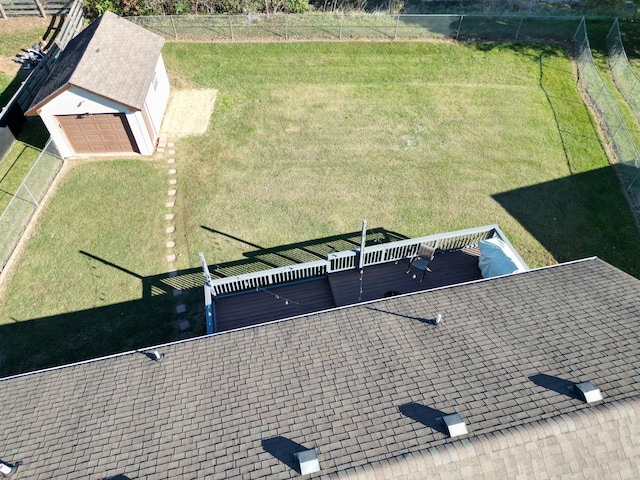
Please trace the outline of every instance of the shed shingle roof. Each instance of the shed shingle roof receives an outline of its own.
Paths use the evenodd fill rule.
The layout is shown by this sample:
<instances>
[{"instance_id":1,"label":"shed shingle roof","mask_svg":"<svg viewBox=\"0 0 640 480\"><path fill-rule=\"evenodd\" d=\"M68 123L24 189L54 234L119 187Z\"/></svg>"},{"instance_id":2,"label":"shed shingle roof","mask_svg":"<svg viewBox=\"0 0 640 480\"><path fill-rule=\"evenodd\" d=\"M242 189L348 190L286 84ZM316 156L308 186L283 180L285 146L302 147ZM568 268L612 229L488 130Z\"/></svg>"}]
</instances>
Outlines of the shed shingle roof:
<instances>
[{"instance_id":1,"label":"shed shingle roof","mask_svg":"<svg viewBox=\"0 0 640 480\"><path fill-rule=\"evenodd\" d=\"M0 409L4 414L0 450L5 459L22 460L30 478L107 478L118 475L134 478L287 478L297 476L287 451L320 446L321 475L329 475L414 456L455 447L434 419L439 415L458 412L466 421L471 439L477 449L491 451L490 435L552 421L559 415L589 415L591 407L572 396L566 386L588 379L602 390L606 404L637 398L640 385L640 281L596 258L514 275L388 299L164 346L165 360L160 364L137 352L0 381ZM439 327L428 322L438 312L444 316Z\"/></svg>"},{"instance_id":2,"label":"shed shingle roof","mask_svg":"<svg viewBox=\"0 0 640 480\"><path fill-rule=\"evenodd\" d=\"M162 37L110 12L105 12L74 38L61 53L46 81L45 81L28 110L27 114L37 114L39 109L53 98L71 86L75 86L121 104L135 110L142 110L145 98L154 75L155 68L164 43Z\"/></svg>"}]
</instances>

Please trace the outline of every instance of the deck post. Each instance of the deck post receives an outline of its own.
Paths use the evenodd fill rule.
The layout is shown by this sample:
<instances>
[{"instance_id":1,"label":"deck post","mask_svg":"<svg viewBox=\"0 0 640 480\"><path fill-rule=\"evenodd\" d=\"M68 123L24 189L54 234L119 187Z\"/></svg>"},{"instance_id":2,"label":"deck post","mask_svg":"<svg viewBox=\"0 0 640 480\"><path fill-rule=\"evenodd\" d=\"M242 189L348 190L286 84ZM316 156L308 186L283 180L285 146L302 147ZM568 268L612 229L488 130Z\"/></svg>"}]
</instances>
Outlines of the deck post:
<instances>
[{"instance_id":1,"label":"deck post","mask_svg":"<svg viewBox=\"0 0 640 480\"><path fill-rule=\"evenodd\" d=\"M363 219L362 225L362 229L359 259L359 266L358 268L362 269L364 262L364 252L366 240L367 224L367 220Z\"/></svg>"},{"instance_id":2,"label":"deck post","mask_svg":"<svg viewBox=\"0 0 640 480\"><path fill-rule=\"evenodd\" d=\"M199 254L202 265L205 278L204 289L205 314L206 322L206 328L207 334L217 333L217 326L214 313L213 315L212 289L211 278L205 258L203 253L201 251Z\"/></svg>"},{"instance_id":3,"label":"deck post","mask_svg":"<svg viewBox=\"0 0 640 480\"><path fill-rule=\"evenodd\" d=\"M46 18L46 13L42 5L39 0L35 0L35 3L42 17L42 18Z\"/></svg>"},{"instance_id":4,"label":"deck post","mask_svg":"<svg viewBox=\"0 0 640 480\"><path fill-rule=\"evenodd\" d=\"M217 333L217 327L214 314L213 313L213 309L211 289L210 282L206 280L204 287L205 302L206 324L206 328L207 334Z\"/></svg>"}]
</instances>

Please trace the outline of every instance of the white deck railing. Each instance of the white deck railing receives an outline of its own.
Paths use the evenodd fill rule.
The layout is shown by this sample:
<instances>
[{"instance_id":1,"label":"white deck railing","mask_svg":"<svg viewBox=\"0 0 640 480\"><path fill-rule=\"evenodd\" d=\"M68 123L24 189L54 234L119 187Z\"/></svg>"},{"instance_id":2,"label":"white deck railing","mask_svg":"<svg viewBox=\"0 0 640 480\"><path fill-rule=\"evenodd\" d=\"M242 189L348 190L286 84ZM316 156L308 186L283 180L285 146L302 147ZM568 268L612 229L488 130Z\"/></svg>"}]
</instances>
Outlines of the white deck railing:
<instances>
[{"instance_id":1,"label":"white deck railing","mask_svg":"<svg viewBox=\"0 0 640 480\"><path fill-rule=\"evenodd\" d=\"M211 280L211 286L215 295L230 293L251 289L262 288L274 285L288 283L300 280L326 275L327 271L327 260L318 260L316 261L259 271L235 276Z\"/></svg>"},{"instance_id":2,"label":"white deck railing","mask_svg":"<svg viewBox=\"0 0 640 480\"><path fill-rule=\"evenodd\" d=\"M270 286L323 276L332 273L352 269L359 267L360 252L358 248L353 250L337 252L329 254L326 260L320 260L217 279L211 280L211 288L215 295L226 294L259 288L265 288ZM364 249L363 267L409 258L416 254L418 247L422 243L432 246L439 252L457 250L477 245L482 240L497 237L503 241L522 265L526 265L512 245L497 225L487 226L397 241L393 242L369 246Z\"/></svg>"}]
</instances>

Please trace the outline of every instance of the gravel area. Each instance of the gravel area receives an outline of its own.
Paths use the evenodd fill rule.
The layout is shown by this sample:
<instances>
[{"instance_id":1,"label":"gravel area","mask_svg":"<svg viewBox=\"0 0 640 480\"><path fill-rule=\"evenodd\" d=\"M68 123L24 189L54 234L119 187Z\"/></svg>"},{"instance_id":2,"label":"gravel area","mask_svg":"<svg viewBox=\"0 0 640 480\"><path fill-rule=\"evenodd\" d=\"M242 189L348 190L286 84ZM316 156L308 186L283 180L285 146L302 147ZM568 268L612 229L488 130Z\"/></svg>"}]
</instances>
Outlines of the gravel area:
<instances>
[{"instance_id":1,"label":"gravel area","mask_svg":"<svg viewBox=\"0 0 640 480\"><path fill-rule=\"evenodd\" d=\"M190 89L186 90L174 90L171 92L167 109L161 128L161 135L171 139L176 139L187 136L194 135L201 135L206 133L213 110L217 94L217 90L213 89Z\"/></svg>"}]
</instances>

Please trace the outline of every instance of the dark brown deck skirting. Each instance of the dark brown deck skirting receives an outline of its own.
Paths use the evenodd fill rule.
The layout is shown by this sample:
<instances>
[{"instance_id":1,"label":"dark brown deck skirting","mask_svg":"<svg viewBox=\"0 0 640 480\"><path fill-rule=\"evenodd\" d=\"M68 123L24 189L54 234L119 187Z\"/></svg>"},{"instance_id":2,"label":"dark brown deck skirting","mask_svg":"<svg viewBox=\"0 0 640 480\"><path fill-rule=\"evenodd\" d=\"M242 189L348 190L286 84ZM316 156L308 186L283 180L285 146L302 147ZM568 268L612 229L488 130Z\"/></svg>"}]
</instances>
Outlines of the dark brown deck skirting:
<instances>
[{"instance_id":1,"label":"dark brown deck skirting","mask_svg":"<svg viewBox=\"0 0 640 480\"><path fill-rule=\"evenodd\" d=\"M478 265L479 250L476 246L456 251L437 253L423 282L420 282L421 273L414 278L412 273L406 274L408 261L392 262L363 268L361 276L360 270L356 269L330 274L326 277L265 289L253 290L216 299L215 306L218 330L222 331L255 325L285 318L377 299L393 295L432 289L477 280L482 278Z\"/></svg>"}]
</instances>

